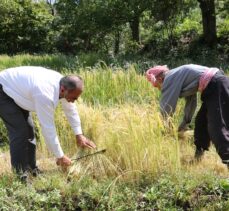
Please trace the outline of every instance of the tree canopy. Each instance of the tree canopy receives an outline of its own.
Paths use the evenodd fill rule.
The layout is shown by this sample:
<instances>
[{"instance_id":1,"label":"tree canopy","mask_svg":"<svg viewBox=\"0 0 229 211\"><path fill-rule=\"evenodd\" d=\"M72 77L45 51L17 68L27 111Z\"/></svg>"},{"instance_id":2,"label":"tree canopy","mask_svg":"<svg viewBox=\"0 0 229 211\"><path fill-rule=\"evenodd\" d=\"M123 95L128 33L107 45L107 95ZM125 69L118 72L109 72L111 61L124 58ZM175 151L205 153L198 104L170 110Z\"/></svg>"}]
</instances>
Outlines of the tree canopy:
<instances>
[{"instance_id":1,"label":"tree canopy","mask_svg":"<svg viewBox=\"0 0 229 211\"><path fill-rule=\"evenodd\" d=\"M171 47L176 46L185 40L189 43L194 40L199 40L208 47L213 48L220 42L224 42L228 50L229 18L229 5L228 1L218 0L166 0L162 1L156 0L147 0L143 1L139 0L48 0L44 1L40 0L0 0L0 53L4 53L13 54L23 52L35 53L42 52L62 52L68 54L74 54L82 51L87 52L89 51L113 53L137 52L155 48L155 43L165 44Z\"/></svg>"}]
</instances>

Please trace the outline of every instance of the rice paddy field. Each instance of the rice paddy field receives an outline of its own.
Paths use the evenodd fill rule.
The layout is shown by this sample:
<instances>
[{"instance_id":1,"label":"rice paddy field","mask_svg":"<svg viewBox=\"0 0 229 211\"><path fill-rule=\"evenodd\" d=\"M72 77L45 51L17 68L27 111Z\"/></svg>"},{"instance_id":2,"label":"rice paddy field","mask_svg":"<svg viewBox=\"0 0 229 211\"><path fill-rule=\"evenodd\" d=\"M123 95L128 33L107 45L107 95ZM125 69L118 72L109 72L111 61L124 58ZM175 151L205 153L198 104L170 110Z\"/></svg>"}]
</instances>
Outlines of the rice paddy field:
<instances>
[{"instance_id":1,"label":"rice paddy field","mask_svg":"<svg viewBox=\"0 0 229 211\"><path fill-rule=\"evenodd\" d=\"M37 161L39 166L45 173L37 178L30 178L30 183L26 185L20 183L11 171L9 153L7 147L7 137L5 129L1 122L2 145L0 156L0 210L146 210L229 210L229 171L222 163L213 146L206 152L202 161L198 163L192 161L195 149L193 142L193 124L190 130L182 134L178 134L177 127L182 117L184 101L180 100L175 115L169 120L169 124L164 122L160 114L159 105L160 93L149 84L136 64L129 64L124 67L108 66L103 62L93 66L82 66L72 58L61 56L38 56L21 55L13 57L0 56L0 70L13 66L28 65L35 65L44 66L61 72L65 74L73 73L78 74L85 80L85 90L80 99L76 102L81 119L84 134L96 143L98 151L106 148L106 152L75 161L67 171L63 171L56 166L55 159L47 150L35 114L36 130L38 141ZM56 109L56 128L65 154L72 158L94 152L92 150L82 150L77 147L74 135L62 111L61 106Z\"/></svg>"}]
</instances>

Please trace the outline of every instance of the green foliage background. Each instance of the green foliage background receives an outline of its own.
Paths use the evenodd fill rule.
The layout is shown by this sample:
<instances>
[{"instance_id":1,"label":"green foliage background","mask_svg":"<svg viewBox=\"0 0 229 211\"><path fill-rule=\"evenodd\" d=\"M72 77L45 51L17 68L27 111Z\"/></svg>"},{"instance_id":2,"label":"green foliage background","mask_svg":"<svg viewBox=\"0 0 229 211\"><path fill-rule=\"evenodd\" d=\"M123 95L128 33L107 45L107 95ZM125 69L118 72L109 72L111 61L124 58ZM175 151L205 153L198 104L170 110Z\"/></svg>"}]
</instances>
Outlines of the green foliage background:
<instances>
[{"instance_id":1,"label":"green foliage background","mask_svg":"<svg viewBox=\"0 0 229 211\"><path fill-rule=\"evenodd\" d=\"M188 57L203 53L202 46L205 42L202 38L203 31L201 11L197 0L168 0L164 1L152 0L138 1L140 0L129 0L125 1L117 0L79 0L75 1L69 0L36 1L30 0L0 0L0 53L4 54L31 53L54 53L61 52L65 54L78 54L81 52L101 52L112 56L117 55L142 54L154 59L157 58L165 58L169 55L186 51L184 55ZM228 13L228 1L218 0L215 3L217 30L218 40L216 46L209 48L219 54L228 54L228 22L229 18ZM196 49L193 45L201 47Z\"/></svg>"}]
</instances>

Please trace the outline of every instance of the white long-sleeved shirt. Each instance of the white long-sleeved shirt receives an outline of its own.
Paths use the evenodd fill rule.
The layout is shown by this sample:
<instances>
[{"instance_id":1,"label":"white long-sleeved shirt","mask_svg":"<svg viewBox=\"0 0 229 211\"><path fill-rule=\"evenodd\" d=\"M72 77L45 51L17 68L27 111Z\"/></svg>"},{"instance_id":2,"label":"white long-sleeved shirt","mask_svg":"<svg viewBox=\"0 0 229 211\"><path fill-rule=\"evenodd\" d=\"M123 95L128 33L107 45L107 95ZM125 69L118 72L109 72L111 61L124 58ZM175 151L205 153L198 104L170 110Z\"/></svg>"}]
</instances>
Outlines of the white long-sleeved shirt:
<instances>
[{"instance_id":1,"label":"white long-sleeved shirt","mask_svg":"<svg viewBox=\"0 0 229 211\"><path fill-rule=\"evenodd\" d=\"M62 107L65 114L73 130L76 135L82 134L81 124L77 109L74 103L67 102L65 99L59 99L60 79L64 76L59 73L55 71L40 67L28 66L21 66L23 67L10 68L0 72L0 83L2 86L5 93L14 100L16 104L25 110L33 112L36 112L42 131L46 144L51 152L58 158L62 157L64 154L60 145L56 130L54 119L54 115L55 109L59 101L61 101Z\"/></svg>"}]
</instances>

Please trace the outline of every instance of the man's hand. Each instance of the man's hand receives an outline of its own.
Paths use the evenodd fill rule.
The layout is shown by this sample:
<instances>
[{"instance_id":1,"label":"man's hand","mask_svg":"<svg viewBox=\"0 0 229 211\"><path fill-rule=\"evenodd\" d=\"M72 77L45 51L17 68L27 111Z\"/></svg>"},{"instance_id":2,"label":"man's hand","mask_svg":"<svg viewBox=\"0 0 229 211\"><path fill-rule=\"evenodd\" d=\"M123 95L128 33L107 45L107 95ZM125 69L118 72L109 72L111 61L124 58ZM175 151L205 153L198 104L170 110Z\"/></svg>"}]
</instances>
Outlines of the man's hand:
<instances>
[{"instance_id":1,"label":"man's hand","mask_svg":"<svg viewBox=\"0 0 229 211\"><path fill-rule=\"evenodd\" d=\"M188 130L188 124L183 121L179 126L178 128L178 132L184 132Z\"/></svg>"},{"instance_id":2,"label":"man's hand","mask_svg":"<svg viewBox=\"0 0 229 211\"><path fill-rule=\"evenodd\" d=\"M64 155L63 157L59 158L57 158L56 163L58 165L65 168L71 165L72 162L71 161L68 157Z\"/></svg>"},{"instance_id":3,"label":"man's hand","mask_svg":"<svg viewBox=\"0 0 229 211\"><path fill-rule=\"evenodd\" d=\"M96 146L93 142L88 139L83 135L76 135L77 145L81 147L86 147L92 149L96 148Z\"/></svg>"}]
</instances>

